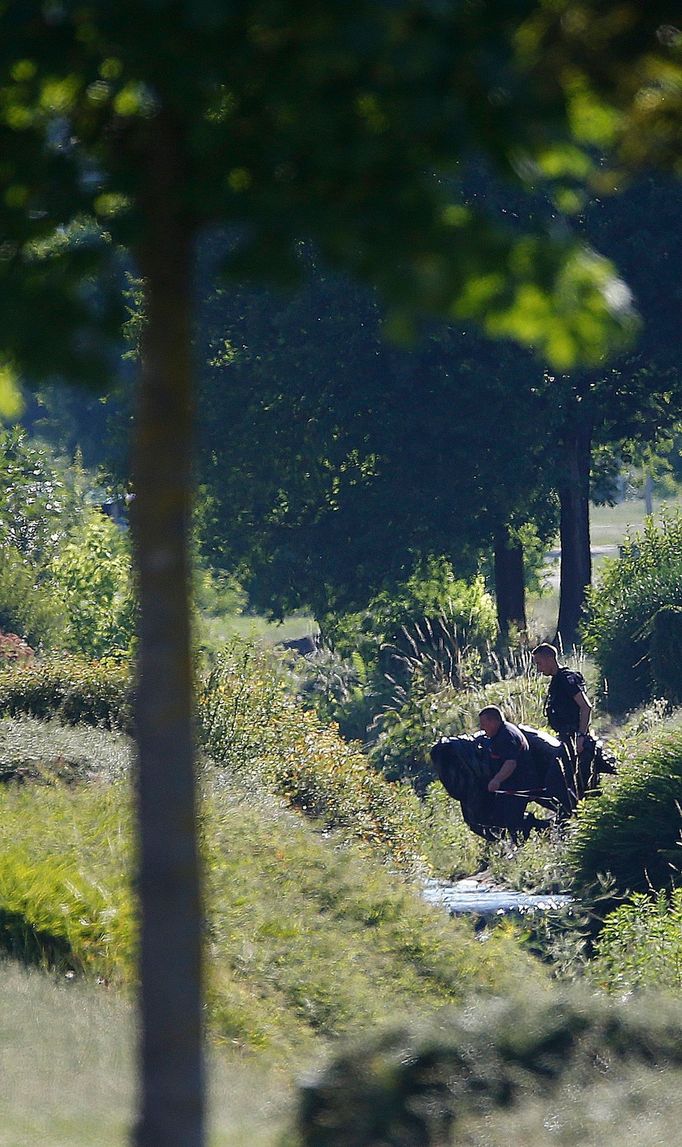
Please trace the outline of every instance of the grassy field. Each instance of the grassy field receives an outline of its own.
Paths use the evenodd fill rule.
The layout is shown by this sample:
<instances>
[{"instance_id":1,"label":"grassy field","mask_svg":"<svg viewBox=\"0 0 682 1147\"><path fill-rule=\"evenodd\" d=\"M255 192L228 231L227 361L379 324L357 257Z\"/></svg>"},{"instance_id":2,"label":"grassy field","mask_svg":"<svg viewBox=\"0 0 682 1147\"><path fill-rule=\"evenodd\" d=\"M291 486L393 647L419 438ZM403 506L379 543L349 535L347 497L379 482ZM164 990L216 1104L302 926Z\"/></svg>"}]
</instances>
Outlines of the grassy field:
<instances>
[{"instance_id":1,"label":"grassy field","mask_svg":"<svg viewBox=\"0 0 682 1147\"><path fill-rule=\"evenodd\" d=\"M28 969L8 960L0 963L0 1147L125 1147L134 1117L135 1097L134 1073L135 1019L131 1005L120 995L104 987ZM287 1115L286 1091L282 1075L245 1062L238 1053L214 1050L210 1057L209 1147L274 1147Z\"/></svg>"},{"instance_id":2,"label":"grassy field","mask_svg":"<svg viewBox=\"0 0 682 1147\"><path fill-rule=\"evenodd\" d=\"M317 626L313 618L306 615L296 615L285 619L281 622L270 621L264 617L247 614L212 615L204 614L201 619L200 638L203 644L212 649L218 648L236 636L259 642L264 645L274 645L287 641L301 638L317 632Z\"/></svg>"},{"instance_id":3,"label":"grassy field","mask_svg":"<svg viewBox=\"0 0 682 1147\"><path fill-rule=\"evenodd\" d=\"M310 1069L337 1041L399 1016L414 1016L464 1000L473 992L514 994L546 983L546 972L501 931L482 945L468 921L454 920L423 902L417 886L379 862L371 848L357 846L283 806L283 801L239 785L229 772L204 764L202 830L206 872L209 961L207 1015L213 1049L210 1147L274 1147L285 1125L296 1074ZM0 972L0 1147L124 1147L135 1105L133 1057L135 1022L129 999L134 971L135 926L130 887L130 743L119 735L83 728L63 730L26 718L0 721L1 757L32 763L25 784L0 784L0 937L5 947L35 962L54 961L51 973L5 961ZM68 766L69 784L58 780Z\"/></svg>"}]
</instances>

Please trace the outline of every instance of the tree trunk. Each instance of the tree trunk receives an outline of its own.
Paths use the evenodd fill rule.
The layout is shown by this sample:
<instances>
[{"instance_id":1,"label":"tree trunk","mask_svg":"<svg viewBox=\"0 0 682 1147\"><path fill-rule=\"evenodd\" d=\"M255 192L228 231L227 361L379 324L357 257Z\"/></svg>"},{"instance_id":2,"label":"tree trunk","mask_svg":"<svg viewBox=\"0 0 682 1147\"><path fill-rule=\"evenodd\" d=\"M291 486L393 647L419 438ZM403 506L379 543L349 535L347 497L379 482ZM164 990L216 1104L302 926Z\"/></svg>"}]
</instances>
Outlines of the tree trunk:
<instances>
[{"instance_id":1,"label":"tree trunk","mask_svg":"<svg viewBox=\"0 0 682 1147\"><path fill-rule=\"evenodd\" d=\"M496 533L494 547L494 572L498 622L501 639L507 642L511 628L522 634L526 632L524 560L522 545L517 541L512 541L508 527L503 527Z\"/></svg>"},{"instance_id":2,"label":"tree trunk","mask_svg":"<svg viewBox=\"0 0 682 1147\"><path fill-rule=\"evenodd\" d=\"M584 607L587 589L591 583L592 571L590 537L589 503L592 431L591 418L579 411L576 418L564 437L564 468L558 491L560 500L560 536L561 554L559 615L555 640L563 649L568 650L579 641L579 625Z\"/></svg>"},{"instance_id":3,"label":"tree trunk","mask_svg":"<svg viewBox=\"0 0 682 1147\"><path fill-rule=\"evenodd\" d=\"M141 979L140 1110L134 1141L138 1147L199 1147L203 1144L202 907L197 843L191 671L188 540L191 493L191 342L192 232L176 196L182 184L182 140L167 112L156 116L142 146L144 231L135 254L145 283L145 321L134 452L135 497L131 513L140 603L140 618L136 713L138 826L139 837L138 884L141 906Z\"/></svg>"}]
</instances>

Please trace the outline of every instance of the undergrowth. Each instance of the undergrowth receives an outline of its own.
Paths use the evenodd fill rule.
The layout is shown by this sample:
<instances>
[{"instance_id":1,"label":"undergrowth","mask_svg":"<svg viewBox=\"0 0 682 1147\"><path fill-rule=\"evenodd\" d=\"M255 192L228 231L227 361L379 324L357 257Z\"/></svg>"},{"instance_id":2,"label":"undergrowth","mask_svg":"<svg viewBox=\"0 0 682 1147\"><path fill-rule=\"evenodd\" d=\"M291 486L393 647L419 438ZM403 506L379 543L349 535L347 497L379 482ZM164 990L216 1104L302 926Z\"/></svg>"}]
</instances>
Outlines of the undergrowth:
<instances>
[{"instance_id":1,"label":"undergrowth","mask_svg":"<svg viewBox=\"0 0 682 1147\"><path fill-rule=\"evenodd\" d=\"M234 641L217 660L198 698L199 731L205 749L216 762L253 787L267 789L283 796L291 806L352 838L359 838L404 868L422 867L425 863L445 863L445 871L465 871L476 863L480 848L465 826L454 804L437 795L422 803L408 784L391 784L370 765L359 744L345 742L334 725L327 725L290 694L284 674L278 674L270 656L244 641Z\"/></svg>"},{"instance_id":2,"label":"undergrowth","mask_svg":"<svg viewBox=\"0 0 682 1147\"><path fill-rule=\"evenodd\" d=\"M315 1045L315 1041L360 1029L383 1018L462 999L470 990L514 991L522 980L542 975L506 936L481 945L466 922L456 922L422 902L418 889L373 858L367 849L325 834L272 799L248 794L222 771L206 765L201 823L206 876L209 1022L214 1037L234 1047L267 1050L281 1059ZM129 783L121 780L109 785L4 786L0 792L0 936L5 947L26 959L118 983L130 983L134 968L136 922L131 886L131 819Z\"/></svg>"}]
</instances>

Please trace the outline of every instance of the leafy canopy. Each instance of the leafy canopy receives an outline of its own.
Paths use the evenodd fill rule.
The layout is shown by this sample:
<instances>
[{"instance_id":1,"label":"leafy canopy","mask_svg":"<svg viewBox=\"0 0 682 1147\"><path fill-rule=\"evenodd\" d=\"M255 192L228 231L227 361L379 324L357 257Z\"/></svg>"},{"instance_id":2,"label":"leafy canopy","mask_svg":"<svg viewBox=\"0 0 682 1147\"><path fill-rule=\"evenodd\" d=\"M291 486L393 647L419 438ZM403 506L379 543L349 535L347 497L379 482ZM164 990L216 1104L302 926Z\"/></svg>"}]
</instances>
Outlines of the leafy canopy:
<instances>
[{"instance_id":1,"label":"leafy canopy","mask_svg":"<svg viewBox=\"0 0 682 1147\"><path fill-rule=\"evenodd\" d=\"M115 263L116 244L139 244L152 208L146 198L148 142L160 122L170 122L181 144L176 175L177 203L191 229L219 221L232 225L235 238L227 269L242 277L295 278L294 241L310 236L324 259L378 285L391 305L393 332L404 334L421 311L483 321L490 331L531 341L564 367L580 356L594 362L629 321L629 300L609 265L559 230L507 233L482 210L465 209L450 192L450 180L464 157L480 149L515 180L544 177L560 191L569 175L582 178L590 165L582 146L571 143L565 74L550 83L532 51L555 27L528 32L525 21L539 8L526 0L511 0L505 6L343 1L197 3L67 3L27 9L19 0L7 0L0 8L0 178L0 331L5 374L19 366L40 377L57 373L97 380L107 368L111 337L122 318ZM45 319L40 338L35 338L35 315Z\"/></svg>"}]
</instances>

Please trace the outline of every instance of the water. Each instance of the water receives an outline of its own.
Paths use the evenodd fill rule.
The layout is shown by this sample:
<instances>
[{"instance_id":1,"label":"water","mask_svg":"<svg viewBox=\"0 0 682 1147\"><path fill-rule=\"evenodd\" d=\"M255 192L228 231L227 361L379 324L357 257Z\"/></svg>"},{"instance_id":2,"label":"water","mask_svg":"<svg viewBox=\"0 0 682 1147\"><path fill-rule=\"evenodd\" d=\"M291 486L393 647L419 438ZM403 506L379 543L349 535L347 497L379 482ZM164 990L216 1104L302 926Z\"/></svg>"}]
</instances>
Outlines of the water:
<instances>
[{"instance_id":1,"label":"water","mask_svg":"<svg viewBox=\"0 0 682 1147\"><path fill-rule=\"evenodd\" d=\"M522 915L538 911L553 911L572 904L572 898L565 894L532 894L491 887L473 877L453 882L430 879L424 883L423 894L428 903L442 906L452 915L468 914L486 917L510 914Z\"/></svg>"}]
</instances>

